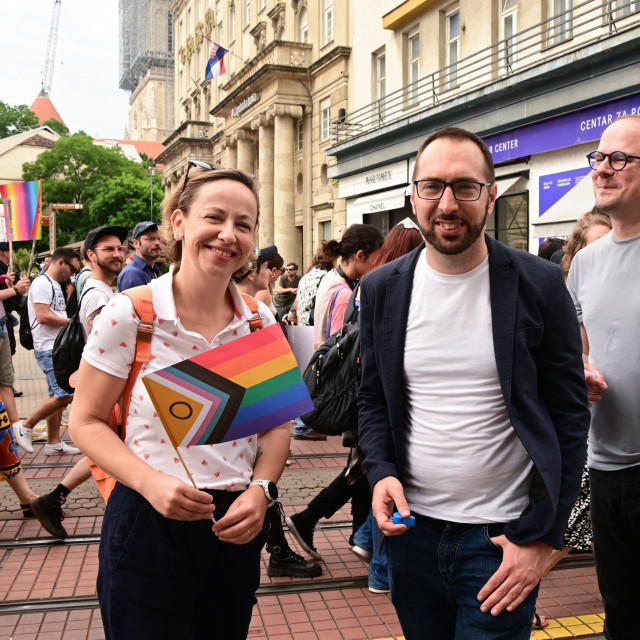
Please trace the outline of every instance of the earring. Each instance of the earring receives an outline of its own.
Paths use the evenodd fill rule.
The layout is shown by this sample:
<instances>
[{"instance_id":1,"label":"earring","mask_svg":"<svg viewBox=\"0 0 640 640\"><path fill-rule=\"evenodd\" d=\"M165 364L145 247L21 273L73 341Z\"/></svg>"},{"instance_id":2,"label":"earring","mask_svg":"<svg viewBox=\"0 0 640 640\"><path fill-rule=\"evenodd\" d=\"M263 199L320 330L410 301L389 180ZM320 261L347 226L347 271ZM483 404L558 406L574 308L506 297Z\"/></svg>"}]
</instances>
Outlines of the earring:
<instances>
[{"instance_id":1,"label":"earring","mask_svg":"<svg viewBox=\"0 0 640 640\"><path fill-rule=\"evenodd\" d=\"M174 237L176 241L180 241L182 239L180 234L176 232L174 235Z\"/></svg>"}]
</instances>

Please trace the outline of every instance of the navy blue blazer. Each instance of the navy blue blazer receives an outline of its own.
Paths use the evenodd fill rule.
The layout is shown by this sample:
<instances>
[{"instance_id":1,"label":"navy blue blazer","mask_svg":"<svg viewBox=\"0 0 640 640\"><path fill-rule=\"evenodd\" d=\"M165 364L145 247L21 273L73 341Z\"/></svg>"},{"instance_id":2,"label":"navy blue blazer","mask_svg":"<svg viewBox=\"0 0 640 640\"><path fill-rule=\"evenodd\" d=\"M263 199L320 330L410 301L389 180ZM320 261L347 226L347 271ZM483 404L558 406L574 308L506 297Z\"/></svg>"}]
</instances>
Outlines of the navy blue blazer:
<instances>
[{"instance_id":1,"label":"navy blue blazer","mask_svg":"<svg viewBox=\"0 0 640 640\"><path fill-rule=\"evenodd\" d=\"M562 271L554 264L527 253L509 248L486 235L489 254L490 291L495 359L505 403L512 425L534 463L535 473L529 493L529 504L517 520L506 524L505 534L513 543L522 544L538 540L561 549L568 518L578 493L586 452L586 440L590 422L579 326L574 306L566 288ZM371 487L384 477L394 476L402 481L405 458L405 429L404 351L406 328L415 267L424 243L409 254L370 273L362 280L360 320L362 360L362 379L359 397L359 440L365 455L365 465Z\"/></svg>"}]
</instances>

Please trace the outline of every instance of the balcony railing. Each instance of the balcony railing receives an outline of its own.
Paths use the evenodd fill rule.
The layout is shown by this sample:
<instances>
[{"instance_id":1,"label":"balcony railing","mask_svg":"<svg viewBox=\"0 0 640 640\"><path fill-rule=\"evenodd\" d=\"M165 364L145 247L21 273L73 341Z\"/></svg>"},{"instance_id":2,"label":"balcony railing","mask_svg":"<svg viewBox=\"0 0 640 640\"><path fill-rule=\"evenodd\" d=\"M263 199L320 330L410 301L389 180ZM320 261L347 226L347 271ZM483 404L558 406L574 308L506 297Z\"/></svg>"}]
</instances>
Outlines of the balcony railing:
<instances>
[{"instance_id":1,"label":"balcony railing","mask_svg":"<svg viewBox=\"0 0 640 640\"><path fill-rule=\"evenodd\" d=\"M515 73L528 69L617 33L640 25L639 0L586 0L566 12L555 15L510 37L499 41L453 64L444 67L332 122L333 144L338 145L384 126L425 111L485 86L507 79Z\"/></svg>"}]
</instances>

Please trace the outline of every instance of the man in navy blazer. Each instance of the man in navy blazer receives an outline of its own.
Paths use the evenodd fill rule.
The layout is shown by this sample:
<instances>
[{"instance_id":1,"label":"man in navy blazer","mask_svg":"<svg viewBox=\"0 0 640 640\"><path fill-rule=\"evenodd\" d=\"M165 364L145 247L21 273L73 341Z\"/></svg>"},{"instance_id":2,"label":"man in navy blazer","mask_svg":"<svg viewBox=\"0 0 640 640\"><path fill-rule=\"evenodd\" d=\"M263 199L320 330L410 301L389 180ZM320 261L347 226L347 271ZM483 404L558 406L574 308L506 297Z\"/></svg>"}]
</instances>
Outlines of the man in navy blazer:
<instances>
[{"instance_id":1,"label":"man in navy blazer","mask_svg":"<svg viewBox=\"0 0 640 640\"><path fill-rule=\"evenodd\" d=\"M590 419L578 321L560 269L556 265L501 244L484 234L485 219L493 210L497 191L491 153L476 135L453 127L434 133L418 150L410 200L427 243L402 258L376 270L363 280L361 294L362 381L359 399L359 435L373 496L373 513L387 539L392 598L407 640L423 639L427 627L433 639L528 640L539 582L553 548L561 548L568 518L579 489ZM390 516L396 508L404 516L415 515L415 527L391 523Z\"/></svg>"}]
</instances>

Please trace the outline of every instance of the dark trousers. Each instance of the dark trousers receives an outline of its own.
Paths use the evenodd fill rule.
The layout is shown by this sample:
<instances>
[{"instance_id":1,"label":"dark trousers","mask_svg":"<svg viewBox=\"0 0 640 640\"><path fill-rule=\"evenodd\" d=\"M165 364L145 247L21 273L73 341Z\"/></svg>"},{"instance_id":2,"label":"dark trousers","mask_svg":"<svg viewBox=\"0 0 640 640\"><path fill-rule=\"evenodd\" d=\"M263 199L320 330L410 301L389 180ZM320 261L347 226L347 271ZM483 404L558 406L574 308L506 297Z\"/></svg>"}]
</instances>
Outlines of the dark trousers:
<instances>
[{"instance_id":1,"label":"dark trousers","mask_svg":"<svg viewBox=\"0 0 640 640\"><path fill-rule=\"evenodd\" d=\"M210 638L214 640L246 640L260 577L260 552L265 540L264 530L247 545L237 545L220 542L212 531L212 521L185 522L163 518L140 494L118 483L111 495L105 512L99 554L98 593L105 632L107 640L165 640ZM217 518L222 517L239 493L213 492Z\"/></svg>"},{"instance_id":2,"label":"dark trousers","mask_svg":"<svg viewBox=\"0 0 640 640\"><path fill-rule=\"evenodd\" d=\"M387 538L387 553L392 601L396 609L406 640L530 640L532 621L538 590L538 585L512 613L506 610L496 616L481 611L477 594L502 563L503 551L490 540L504 533L504 524L463 524L438 520L415 514L415 525L402 535Z\"/></svg>"},{"instance_id":3,"label":"dark trousers","mask_svg":"<svg viewBox=\"0 0 640 640\"><path fill-rule=\"evenodd\" d=\"M349 484L345 478L346 468L309 503L308 507L318 517L330 518L339 509L351 499L353 504L351 508L353 519L352 530L354 534L367 519L371 505L371 491L365 474L353 484Z\"/></svg>"},{"instance_id":4,"label":"dark trousers","mask_svg":"<svg viewBox=\"0 0 640 640\"><path fill-rule=\"evenodd\" d=\"M637 640L639 633L636 617L636 611L640 598L640 464L623 470L613 471L603 471L590 468L591 492L591 514L593 527L595 559L599 588L604 601L606 617L606 631L610 640Z\"/></svg>"}]
</instances>

